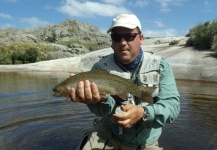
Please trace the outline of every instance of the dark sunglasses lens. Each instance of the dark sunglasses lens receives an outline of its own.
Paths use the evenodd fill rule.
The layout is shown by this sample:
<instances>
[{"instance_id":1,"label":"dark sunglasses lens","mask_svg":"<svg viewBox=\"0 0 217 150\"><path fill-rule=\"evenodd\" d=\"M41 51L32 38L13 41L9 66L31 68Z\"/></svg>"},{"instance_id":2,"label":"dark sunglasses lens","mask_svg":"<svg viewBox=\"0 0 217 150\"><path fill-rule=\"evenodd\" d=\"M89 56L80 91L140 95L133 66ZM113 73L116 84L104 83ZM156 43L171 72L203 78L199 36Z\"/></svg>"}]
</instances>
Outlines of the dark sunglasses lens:
<instances>
[{"instance_id":1,"label":"dark sunglasses lens","mask_svg":"<svg viewBox=\"0 0 217 150\"><path fill-rule=\"evenodd\" d=\"M131 33L133 34L128 34L124 35L124 39L129 42L129 41L133 41L135 38L137 34L135 34Z\"/></svg>"},{"instance_id":2,"label":"dark sunglasses lens","mask_svg":"<svg viewBox=\"0 0 217 150\"><path fill-rule=\"evenodd\" d=\"M111 39L116 42L120 42L122 39L123 37L124 39L125 40L128 42L133 41L138 33L130 33L128 34L111 34Z\"/></svg>"},{"instance_id":3,"label":"dark sunglasses lens","mask_svg":"<svg viewBox=\"0 0 217 150\"><path fill-rule=\"evenodd\" d=\"M111 34L111 39L116 42L120 42L122 38L122 35L120 34Z\"/></svg>"}]
</instances>

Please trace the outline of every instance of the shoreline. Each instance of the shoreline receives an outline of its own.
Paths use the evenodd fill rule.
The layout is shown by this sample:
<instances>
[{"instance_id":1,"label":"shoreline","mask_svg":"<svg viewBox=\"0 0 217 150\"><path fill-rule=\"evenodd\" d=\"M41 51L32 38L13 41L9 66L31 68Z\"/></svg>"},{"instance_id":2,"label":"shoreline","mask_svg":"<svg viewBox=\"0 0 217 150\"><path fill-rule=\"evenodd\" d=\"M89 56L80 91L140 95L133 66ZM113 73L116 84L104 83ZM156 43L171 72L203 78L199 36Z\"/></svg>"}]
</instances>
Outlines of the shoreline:
<instances>
[{"instance_id":1,"label":"shoreline","mask_svg":"<svg viewBox=\"0 0 217 150\"><path fill-rule=\"evenodd\" d=\"M174 73L175 78L178 80L189 80L211 82L217 82L217 59L212 57L213 51L197 51L190 47L183 46L187 38L185 37L174 37L180 40L180 45L174 45L170 46L168 43L175 39L171 37L167 38L156 38L144 40L143 46L141 46L144 51L150 51L165 58L171 65ZM29 64L9 65L0 65L0 72L54 72L69 72L67 73L87 71L91 69L92 65L96 62L101 58L113 52L112 48L106 48L104 49L85 54L74 57L64 58L33 63ZM162 43L159 43L160 39ZM157 40L158 44L155 44Z\"/></svg>"}]
</instances>

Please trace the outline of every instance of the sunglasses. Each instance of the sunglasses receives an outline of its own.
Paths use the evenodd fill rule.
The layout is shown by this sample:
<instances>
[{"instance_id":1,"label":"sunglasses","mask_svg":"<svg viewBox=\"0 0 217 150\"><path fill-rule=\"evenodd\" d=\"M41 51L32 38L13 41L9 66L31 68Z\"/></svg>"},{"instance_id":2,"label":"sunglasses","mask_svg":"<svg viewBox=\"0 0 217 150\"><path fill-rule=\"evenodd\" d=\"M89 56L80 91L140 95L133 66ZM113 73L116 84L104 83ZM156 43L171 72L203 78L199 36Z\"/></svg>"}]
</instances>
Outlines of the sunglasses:
<instances>
[{"instance_id":1,"label":"sunglasses","mask_svg":"<svg viewBox=\"0 0 217 150\"><path fill-rule=\"evenodd\" d=\"M111 39L116 42L120 42L122 39L123 37L124 39L124 40L128 42L133 41L134 41L134 40L138 34L141 34L139 33L129 33L125 34L111 34Z\"/></svg>"}]
</instances>

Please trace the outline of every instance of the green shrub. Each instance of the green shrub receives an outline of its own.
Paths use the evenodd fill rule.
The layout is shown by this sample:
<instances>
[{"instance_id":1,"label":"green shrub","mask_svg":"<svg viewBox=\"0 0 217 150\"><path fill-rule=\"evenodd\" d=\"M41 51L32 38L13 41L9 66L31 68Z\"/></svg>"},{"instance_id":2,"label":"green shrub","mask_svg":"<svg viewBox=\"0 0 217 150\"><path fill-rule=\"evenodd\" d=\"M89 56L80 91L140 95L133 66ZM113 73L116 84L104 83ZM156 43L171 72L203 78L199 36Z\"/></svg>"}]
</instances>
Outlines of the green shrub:
<instances>
[{"instance_id":1,"label":"green shrub","mask_svg":"<svg viewBox=\"0 0 217 150\"><path fill-rule=\"evenodd\" d=\"M33 63L37 61L38 53L37 49L35 48L29 48L31 49L27 49L24 54L23 57L24 61L28 63Z\"/></svg>"},{"instance_id":2,"label":"green shrub","mask_svg":"<svg viewBox=\"0 0 217 150\"><path fill-rule=\"evenodd\" d=\"M9 59L8 61L7 55L3 57L0 57L0 64L11 64L10 61Z\"/></svg>"},{"instance_id":3,"label":"green shrub","mask_svg":"<svg viewBox=\"0 0 217 150\"><path fill-rule=\"evenodd\" d=\"M217 20L213 21L211 21L204 23L199 24L190 30L188 34L185 36L189 36L189 38L186 43L187 46L192 46L196 48L197 49L211 49L214 41L214 38L217 34Z\"/></svg>"},{"instance_id":4,"label":"green shrub","mask_svg":"<svg viewBox=\"0 0 217 150\"><path fill-rule=\"evenodd\" d=\"M179 43L179 40L174 40L170 42L169 45L175 45Z\"/></svg>"},{"instance_id":5,"label":"green shrub","mask_svg":"<svg viewBox=\"0 0 217 150\"><path fill-rule=\"evenodd\" d=\"M42 61L51 60L52 58L51 54L46 52L39 52L38 55L37 61Z\"/></svg>"},{"instance_id":6,"label":"green shrub","mask_svg":"<svg viewBox=\"0 0 217 150\"><path fill-rule=\"evenodd\" d=\"M55 43L56 42L56 38L54 37L49 37L45 40L48 42Z\"/></svg>"},{"instance_id":7,"label":"green shrub","mask_svg":"<svg viewBox=\"0 0 217 150\"><path fill-rule=\"evenodd\" d=\"M11 56L11 58L12 64L16 64L17 59L18 61L18 56L17 52L13 52Z\"/></svg>"},{"instance_id":8,"label":"green shrub","mask_svg":"<svg viewBox=\"0 0 217 150\"><path fill-rule=\"evenodd\" d=\"M16 64L18 62L22 62L22 64L27 63L33 63L37 61L38 53L37 49L35 48L31 48L27 49L24 53L18 52L14 52L11 54L11 58L12 64Z\"/></svg>"},{"instance_id":9,"label":"green shrub","mask_svg":"<svg viewBox=\"0 0 217 150\"><path fill-rule=\"evenodd\" d=\"M217 34L216 34L213 39L212 48L214 50L217 52Z\"/></svg>"},{"instance_id":10,"label":"green shrub","mask_svg":"<svg viewBox=\"0 0 217 150\"><path fill-rule=\"evenodd\" d=\"M49 55L44 56L42 55L51 52L56 51L56 48L55 48L51 46L35 43L16 42L15 42L8 42L8 44L1 44L0 42L0 64L13 64L29 63L23 55L27 52L26 51L30 49L34 49L42 54L39 55L38 53L37 57L37 61L44 60L50 60L51 58L51 56ZM32 58L28 58L29 56L26 58L30 59ZM31 59L30 62L32 61ZM33 55L32 53L31 55Z\"/></svg>"}]
</instances>

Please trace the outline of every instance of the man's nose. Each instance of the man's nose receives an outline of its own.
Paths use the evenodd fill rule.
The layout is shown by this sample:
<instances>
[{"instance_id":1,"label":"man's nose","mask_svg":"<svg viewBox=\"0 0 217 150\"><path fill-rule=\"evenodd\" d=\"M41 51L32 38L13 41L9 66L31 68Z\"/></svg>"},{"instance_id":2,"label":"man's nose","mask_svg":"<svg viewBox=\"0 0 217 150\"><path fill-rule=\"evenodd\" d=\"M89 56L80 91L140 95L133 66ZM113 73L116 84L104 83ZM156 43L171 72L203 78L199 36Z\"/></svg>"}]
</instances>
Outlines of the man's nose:
<instances>
[{"instance_id":1,"label":"man's nose","mask_svg":"<svg viewBox=\"0 0 217 150\"><path fill-rule=\"evenodd\" d=\"M125 37L122 37L120 42L123 46L124 45L128 42L123 38Z\"/></svg>"}]
</instances>

